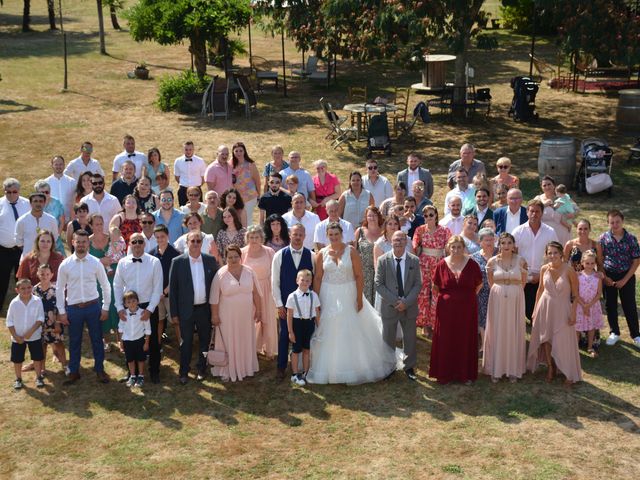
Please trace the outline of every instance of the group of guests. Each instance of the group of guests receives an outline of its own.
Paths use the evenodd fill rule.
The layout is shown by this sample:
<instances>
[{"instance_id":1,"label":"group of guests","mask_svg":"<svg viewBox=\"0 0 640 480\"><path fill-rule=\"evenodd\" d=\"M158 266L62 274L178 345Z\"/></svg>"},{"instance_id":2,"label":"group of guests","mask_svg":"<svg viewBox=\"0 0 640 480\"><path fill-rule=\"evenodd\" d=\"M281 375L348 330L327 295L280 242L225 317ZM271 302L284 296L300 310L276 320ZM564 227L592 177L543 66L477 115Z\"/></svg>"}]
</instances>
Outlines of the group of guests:
<instances>
[{"instance_id":1,"label":"group of guests","mask_svg":"<svg viewBox=\"0 0 640 480\"><path fill-rule=\"evenodd\" d=\"M136 150L134 137L124 136L123 152L114 157L110 193L105 192L105 175L89 141L82 144L79 157L66 164L62 156L51 158L51 176L38 181L28 199L20 196L20 181L9 177L3 184L5 196L0 201L0 293L3 301L14 270L18 279L6 320L12 336L11 360L16 370L15 388L22 388L22 370L36 370L36 385L43 387L47 344L65 369L68 383L78 382L83 330L88 327L98 380L108 382L103 359L115 342L125 355L128 387L143 387L146 358L152 383L160 382L161 344L172 334L180 348L179 382L188 383L196 334L198 338L196 380L207 377L206 353L211 349L225 350L227 361L210 372L230 382L253 376L259 370L258 355L277 360L277 378L283 380L291 359L292 383L354 382L332 374L330 366L313 367L331 354L311 354L314 332L334 306L321 293L323 264L341 266L347 252L355 284L354 312L361 312L364 301L381 315L380 334L389 350L403 338L402 369L414 380L416 326L432 341L429 375L443 383L476 381L480 355L481 371L497 381L504 376L512 381L545 362L549 382L560 371L569 383L582 380L578 347L583 335L587 354L597 357L602 319L600 300L603 293L611 332L606 342L613 346L620 338L617 309L618 295L635 345L640 346L635 295L635 272L640 263L638 240L624 229L622 211L608 212L609 230L594 241L588 220L575 221L580 209L551 176L541 179L542 193L525 205L508 157L497 159L498 173L490 179L472 144L462 145L459 158L449 168L443 215L432 201L434 179L417 152L407 155L407 168L397 173L394 184L380 173L375 158L366 161L366 172L352 171L345 191L324 160L314 161L315 176L302 167L300 153L292 150L285 161L283 148L275 145L261 175L243 143L219 147L212 164L195 155L195 144L186 141L172 168L177 189L170 189L170 170L155 147L145 154ZM420 272L411 295L403 278L413 261ZM531 343L526 355L526 317L532 321ZM380 375L368 373L356 381L380 379ZM34 363L23 366L27 346ZM66 357L65 333L69 336L69 361Z\"/></svg>"}]
</instances>

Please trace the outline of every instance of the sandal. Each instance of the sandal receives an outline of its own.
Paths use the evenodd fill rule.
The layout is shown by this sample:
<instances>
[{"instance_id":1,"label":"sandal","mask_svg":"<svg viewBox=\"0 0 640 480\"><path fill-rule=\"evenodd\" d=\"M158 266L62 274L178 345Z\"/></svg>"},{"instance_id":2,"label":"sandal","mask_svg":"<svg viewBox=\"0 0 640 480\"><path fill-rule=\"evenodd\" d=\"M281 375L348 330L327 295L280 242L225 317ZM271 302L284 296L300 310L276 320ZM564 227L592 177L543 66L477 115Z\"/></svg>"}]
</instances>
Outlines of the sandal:
<instances>
[{"instance_id":1,"label":"sandal","mask_svg":"<svg viewBox=\"0 0 640 480\"><path fill-rule=\"evenodd\" d=\"M592 348L590 349L588 349L587 352L591 358L597 358L599 353Z\"/></svg>"}]
</instances>

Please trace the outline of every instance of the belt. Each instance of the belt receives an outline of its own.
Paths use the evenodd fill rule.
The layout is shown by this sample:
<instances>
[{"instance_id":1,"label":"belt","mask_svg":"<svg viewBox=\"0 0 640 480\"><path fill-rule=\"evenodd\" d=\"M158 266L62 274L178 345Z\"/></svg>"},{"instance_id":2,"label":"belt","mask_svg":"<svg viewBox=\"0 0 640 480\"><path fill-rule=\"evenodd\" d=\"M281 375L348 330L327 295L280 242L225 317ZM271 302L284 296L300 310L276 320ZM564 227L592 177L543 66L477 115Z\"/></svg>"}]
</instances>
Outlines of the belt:
<instances>
[{"instance_id":1,"label":"belt","mask_svg":"<svg viewBox=\"0 0 640 480\"><path fill-rule=\"evenodd\" d=\"M422 248L422 253L428 255L426 256L439 257L444 257L444 249L428 248Z\"/></svg>"},{"instance_id":2,"label":"belt","mask_svg":"<svg viewBox=\"0 0 640 480\"><path fill-rule=\"evenodd\" d=\"M501 281L496 281L493 283L500 285L520 285L522 284L521 280L499 280Z\"/></svg>"},{"instance_id":3,"label":"belt","mask_svg":"<svg viewBox=\"0 0 640 480\"><path fill-rule=\"evenodd\" d=\"M194 308L204 307L208 305L207 303L203 303L201 304L193 305Z\"/></svg>"},{"instance_id":4,"label":"belt","mask_svg":"<svg viewBox=\"0 0 640 480\"><path fill-rule=\"evenodd\" d=\"M313 321L315 317L313 318L303 318L295 317L292 319L296 320L309 321Z\"/></svg>"},{"instance_id":5,"label":"belt","mask_svg":"<svg viewBox=\"0 0 640 480\"><path fill-rule=\"evenodd\" d=\"M83 308L85 308L91 305L96 304L100 301L96 298L96 299L88 301L89 302L83 302L71 305L68 305L68 307Z\"/></svg>"}]
</instances>

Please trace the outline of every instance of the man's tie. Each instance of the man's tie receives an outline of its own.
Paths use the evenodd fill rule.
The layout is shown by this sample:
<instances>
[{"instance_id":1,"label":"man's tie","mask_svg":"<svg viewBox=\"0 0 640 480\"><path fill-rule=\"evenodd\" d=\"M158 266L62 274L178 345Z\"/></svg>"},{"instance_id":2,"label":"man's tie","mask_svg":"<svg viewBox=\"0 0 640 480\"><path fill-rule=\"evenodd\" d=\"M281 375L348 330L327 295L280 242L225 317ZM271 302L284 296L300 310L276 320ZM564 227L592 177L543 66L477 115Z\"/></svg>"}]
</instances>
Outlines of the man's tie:
<instances>
[{"instance_id":1,"label":"man's tie","mask_svg":"<svg viewBox=\"0 0 640 480\"><path fill-rule=\"evenodd\" d=\"M16 203L18 202L13 202L15 203L10 203L11 206L13 210L13 213L16 221L19 217L19 214L17 210Z\"/></svg>"},{"instance_id":2,"label":"man's tie","mask_svg":"<svg viewBox=\"0 0 640 480\"><path fill-rule=\"evenodd\" d=\"M137 262L142 263L142 259L140 258L132 258L132 262L135 263Z\"/></svg>"},{"instance_id":3,"label":"man's tie","mask_svg":"<svg viewBox=\"0 0 640 480\"><path fill-rule=\"evenodd\" d=\"M192 157L185 157L185 161L188 162L192 162L193 158L192 160Z\"/></svg>"},{"instance_id":4,"label":"man's tie","mask_svg":"<svg viewBox=\"0 0 640 480\"><path fill-rule=\"evenodd\" d=\"M300 250L301 251L297 250L291 250L292 254L297 255L301 255L302 251Z\"/></svg>"},{"instance_id":5,"label":"man's tie","mask_svg":"<svg viewBox=\"0 0 640 480\"><path fill-rule=\"evenodd\" d=\"M134 153L128 153L127 156L129 158L134 157L137 155Z\"/></svg>"},{"instance_id":6,"label":"man's tie","mask_svg":"<svg viewBox=\"0 0 640 480\"><path fill-rule=\"evenodd\" d=\"M135 316L137 312L129 312L129 316Z\"/></svg>"},{"instance_id":7,"label":"man's tie","mask_svg":"<svg viewBox=\"0 0 640 480\"><path fill-rule=\"evenodd\" d=\"M301 295L305 296L309 296L310 295L309 292L305 292Z\"/></svg>"},{"instance_id":8,"label":"man's tie","mask_svg":"<svg viewBox=\"0 0 640 480\"><path fill-rule=\"evenodd\" d=\"M396 258L397 265L396 266L396 276L398 288L398 296L400 297L404 297L403 281L402 277L402 273L400 264L402 260L401 258Z\"/></svg>"}]
</instances>

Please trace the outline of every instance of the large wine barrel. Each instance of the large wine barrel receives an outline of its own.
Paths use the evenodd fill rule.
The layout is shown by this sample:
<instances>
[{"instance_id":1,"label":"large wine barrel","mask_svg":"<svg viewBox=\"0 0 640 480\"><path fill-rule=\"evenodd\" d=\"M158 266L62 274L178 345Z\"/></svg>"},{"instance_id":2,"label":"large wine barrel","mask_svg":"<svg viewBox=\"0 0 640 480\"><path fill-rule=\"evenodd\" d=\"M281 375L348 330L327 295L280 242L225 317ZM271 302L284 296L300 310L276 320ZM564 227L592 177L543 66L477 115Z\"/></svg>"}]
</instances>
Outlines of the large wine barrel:
<instances>
[{"instance_id":1,"label":"large wine barrel","mask_svg":"<svg viewBox=\"0 0 640 480\"><path fill-rule=\"evenodd\" d=\"M570 137L554 137L544 139L541 143L539 151L538 164L538 170L540 178L546 175L552 176L555 180L557 184L563 184L570 188L573 186L576 172L576 148L574 139Z\"/></svg>"},{"instance_id":2,"label":"large wine barrel","mask_svg":"<svg viewBox=\"0 0 640 480\"><path fill-rule=\"evenodd\" d=\"M634 135L640 135L640 89L628 89L619 91L619 100L616 115L616 122L620 131Z\"/></svg>"}]
</instances>

